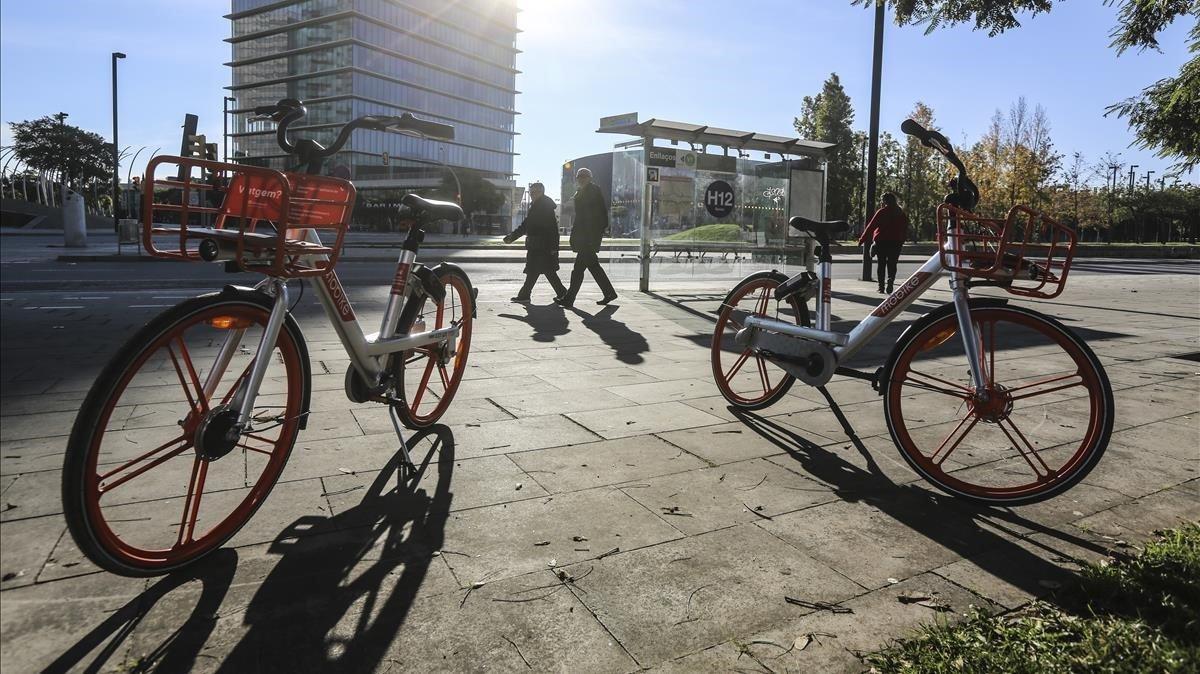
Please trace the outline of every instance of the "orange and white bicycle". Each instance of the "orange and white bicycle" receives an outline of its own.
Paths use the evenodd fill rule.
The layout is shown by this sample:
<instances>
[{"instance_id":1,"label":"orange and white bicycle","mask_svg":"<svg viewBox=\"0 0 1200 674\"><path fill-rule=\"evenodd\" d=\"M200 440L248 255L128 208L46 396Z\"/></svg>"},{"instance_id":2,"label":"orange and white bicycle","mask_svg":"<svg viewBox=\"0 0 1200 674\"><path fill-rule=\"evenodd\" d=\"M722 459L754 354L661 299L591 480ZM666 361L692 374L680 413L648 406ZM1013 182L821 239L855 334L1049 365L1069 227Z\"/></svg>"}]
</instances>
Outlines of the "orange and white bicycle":
<instances>
[{"instance_id":1,"label":"orange and white bicycle","mask_svg":"<svg viewBox=\"0 0 1200 674\"><path fill-rule=\"evenodd\" d=\"M227 286L223 290L184 301L151 320L125 343L100 374L79 411L66 451L62 485L64 511L74 542L93 563L116 574L139 576L167 573L193 562L220 547L249 520L278 481L309 414L312 385L308 348L289 301L288 280L309 278L350 362L344 381L345 394L354 402L387 404L405 465L412 468L401 427L424 428L434 424L448 408L462 380L470 347L476 295L466 274L452 263L426 267L415 261L429 221L462 218L460 206L407 194L402 201L414 219L400 255L379 332L366 336L334 270L356 197L351 182L320 175L323 159L340 149L356 128L448 139L455 134L452 126L404 116L365 116L346 124L328 149L311 139L291 140L286 127L308 113L301 101L287 99L255 109L256 120L276 122L278 145L301 161L302 172L281 172L265 168L169 156L154 158L147 167L143 206L143 241L149 253L174 260L222 262L232 271L260 272L266 277L254 287Z\"/></svg>"},{"instance_id":2,"label":"orange and white bicycle","mask_svg":"<svg viewBox=\"0 0 1200 674\"><path fill-rule=\"evenodd\" d=\"M1074 253L1075 232L1030 209L1014 206L1002 221L972 214L980 194L945 136L906 119L901 130L940 152L958 171L956 204L938 207L939 251L848 333L831 331L831 236L848 230L847 222L792 218L789 225L814 237L820 244L818 275L806 271L790 278L774 270L754 273L741 281L723 301L711 346L712 373L722 394L731 405L748 410L764 409L782 398L797 379L810 386L824 386L834 374L869 380L883 398L887 428L905 460L921 476L949 494L982 503L1004 505L1032 503L1057 495L1082 480L1095 466L1107 447L1114 420L1113 392L1101 362L1081 338L1057 320L1002 298L969 296L970 287L991 286L1025 298L1053 298L1063 291ZM883 365L871 373L842 366L945 274L949 273L953 300L925 314L902 332ZM816 296L816 326L812 328L807 301Z\"/></svg>"}]
</instances>

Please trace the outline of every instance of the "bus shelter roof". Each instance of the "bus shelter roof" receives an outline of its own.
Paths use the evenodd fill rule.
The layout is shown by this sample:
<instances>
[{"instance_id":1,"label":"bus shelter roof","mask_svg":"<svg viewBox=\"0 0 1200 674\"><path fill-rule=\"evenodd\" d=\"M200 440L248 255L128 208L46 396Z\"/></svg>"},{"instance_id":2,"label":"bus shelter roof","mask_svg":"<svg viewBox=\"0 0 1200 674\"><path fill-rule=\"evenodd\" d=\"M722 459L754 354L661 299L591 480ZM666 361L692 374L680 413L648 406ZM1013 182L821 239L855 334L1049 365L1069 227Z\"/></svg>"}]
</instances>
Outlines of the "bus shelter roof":
<instances>
[{"instance_id":1,"label":"bus shelter roof","mask_svg":"<svg viewBox=\"0 0 1200 674\"><path fill-rule=\"evenodd\" d=\"M711 126L656 119L650 119L643 122L635 122L599 128L596 132L635 136L644 138L661 139L771 153L808 156L823 159L836 144L768 134L727 129Z\"/></svg>"}]
</instances>

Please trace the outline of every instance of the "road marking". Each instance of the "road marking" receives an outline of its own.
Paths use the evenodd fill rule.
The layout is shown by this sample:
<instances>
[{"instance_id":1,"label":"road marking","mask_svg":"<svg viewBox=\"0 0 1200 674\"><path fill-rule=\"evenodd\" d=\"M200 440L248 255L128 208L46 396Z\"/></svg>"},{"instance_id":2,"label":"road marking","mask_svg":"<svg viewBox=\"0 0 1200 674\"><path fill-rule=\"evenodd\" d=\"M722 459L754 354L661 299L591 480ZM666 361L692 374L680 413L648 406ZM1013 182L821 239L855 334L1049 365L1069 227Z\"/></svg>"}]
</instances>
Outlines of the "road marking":
<instances>
[{"instance_id":1,"label":"road marking","mask_svg":"<svg viewBox=\"0 0 1200 674\"><path fill-rule=\"evenodd\" d=\"M37 309L54 310L80 309L85 308L81 305L76 306L36 306L24 307L25 310L33 310Z\"/></svg>"},{"instance_id":2,"label":"road marking","mask_svg":"<svg viewBox=\"0 0 1200 674\"><path fill-rule=\"evenodd\" d=\"M159 308L175 306L170 304L147 304L143 305L129 305L129 308Z\"/></svg>"},{"instance_id":3,"label":"road marking","mask_svg":"<svg viewBox=\"0 0 1200 674\"><path fill-rule=\"evenodd\" d=\"M111 298L106 296L66 296L62 298L65 300L106 300Z\"/></svg>"},{"instance_id":4,"label":"road marking","mask_svg":"<svg viewBox=\"0 0 1200 674\"><path fill-rule=\"evenodd\" d=\"M195 296L193 295L185 295L181 296L152 296L151 299L189 299Z\"/></svg>"}]
</instances>

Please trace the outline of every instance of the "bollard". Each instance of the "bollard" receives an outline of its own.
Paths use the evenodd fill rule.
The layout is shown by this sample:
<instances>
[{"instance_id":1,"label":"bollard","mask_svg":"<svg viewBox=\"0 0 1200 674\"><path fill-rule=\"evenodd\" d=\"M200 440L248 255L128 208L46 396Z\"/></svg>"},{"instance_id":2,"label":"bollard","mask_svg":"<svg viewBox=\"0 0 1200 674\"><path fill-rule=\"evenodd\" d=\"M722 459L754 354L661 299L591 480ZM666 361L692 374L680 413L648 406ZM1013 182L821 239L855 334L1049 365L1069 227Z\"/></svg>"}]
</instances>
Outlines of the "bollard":
<instances>
[{"instance_id":1,"label":"bollard","mask_svg":"<svg viewBox=\"0 0 1200 674\"><path fill-rule=\"evenodd\" d=\"M62 219L64 234L64 242L66 247L87 247L87 239L85 207L83 196L71 190L64 189L64 197L62 207Z\"/></svg>"}]
</instances>

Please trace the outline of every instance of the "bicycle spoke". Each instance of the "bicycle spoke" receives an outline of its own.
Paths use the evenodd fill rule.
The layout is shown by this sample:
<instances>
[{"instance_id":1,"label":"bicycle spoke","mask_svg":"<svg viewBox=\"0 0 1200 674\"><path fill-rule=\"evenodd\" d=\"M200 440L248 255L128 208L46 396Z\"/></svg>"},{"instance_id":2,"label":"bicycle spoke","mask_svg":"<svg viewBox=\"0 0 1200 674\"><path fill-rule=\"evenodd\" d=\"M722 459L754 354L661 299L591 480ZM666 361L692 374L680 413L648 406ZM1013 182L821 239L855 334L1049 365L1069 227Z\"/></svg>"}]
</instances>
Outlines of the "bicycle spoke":
<instances>
[{"instance_id":1,"label":"bicycle spoke","mask_svg":"<svg viewBox=\"0 0 1200 674\"><path fill-rule=\"evenodd\" d=\"M183 440L183 445L174 448L164 455L109 484L98 486L98 493L102 495L174 457L191 447L191 441L187 439L186 435L181 435L146 453L103 474L98 476L98 482L102 482L168 448Z\"/></svg>"},{"instance_id":2,"label":"bicycle spoke","mask_svg":"<svg viewBox=\"0 0 1200 674\"><path fill-rule=\"evenodd\" d=\"M968 400L971 398L969 389L960 385L920 372L910 369L906 378L902 381L902 385L943 394L963 400ZM910 379L914 375L920 377L924 377L934 382L940 383L955 388L960 390L958 391L951 390L939 387L927 382L917 381Z\"/></svg>"},{"instance_id":3,"label":"bicycle spoke","mask_svg":"<svg viewBox=\"0 0 1200 674\"><path fill-rule=\"evenodd\" d=\"M771 388L764 358L760 354L755 354L756 359L758 366L763 387L764 395L768 394Z\"/></svg>"},{"instance_id":4,"label":"bicycle spoke","mask_svg":"<svg viewBox=\"0 0 1200 674\"><path fill-rule=\"evenodd\" d=\"M189 406L193 414L199 414L207 411L207 404L201 392L199 399L203 405L197 405L197 399L192 396L194 392L190 387L185 379L184 375L174 351L169 344L165 347L170 358L180 384L184 391Z\"/></svg>"},{"instance_id":5,"label":"bicycle spoke","mask_svg":"<svg viewBox=\"0 0 1200 674\"><path fill-rule=\"evenodd\" d=\"M419 385L415 396L411 404L411 408L415 414L419 406L422 398L428 386L433 368L433 361L431 360L427 364L424 370L421 381Z\"/></svg>"},{"instance_id":6,"label":"bicycle spoke","mask_svg":"<svg viewBox=\"0 0 1200 674\"><path fill-rule=\"evenodd\" d=\"M751 349L745 349L729 372L725 376L726 383L730 383L732 379L743 364L747 361L751 354Z\"/></svg>"},{"instance_id":7,"label":"bicycle spoke","mask_svg":"<svg viewBox=\"0 0 1200 674\"><path fill-rule=\"evenodd\" d=\"M438 363L437 367L439 372L440 377L442 382L444 391L448 391L450 387L449 380L444 364Z\"/></svg>"},{"instance_id":8,"label":"bicycle spoke","mask_svg":"<svg viewBox=\"0 0 1200 674\"><path fill-rule=\"evenodd\" d=\"M1014 447L1021 455L1030 466L1039 479L1046 479L1052 476L1055 471L1052 471L1037 451L1021 432L1010 417L1006 420L1013 431L1021 439L1020 444L1005 427L1003 420L997 424L1008 439L1013 443ZM1037 467L1030 458L1030 456L1037 459L1045 473L1039 472Z\"/></svg>"},{"instance_id":9,"label":"bicycle spoke","mask_svg":"<svg viewBox=\"0 0 1200 674\"><path fill-rule=\"evenodd\" d=\"M1071 383L1046 389L1039 390L1019 395L1011 396L1014 401L1047 394L1084 385L1084 382L1081 373L1077 372L1066 375L1051 378L1014 388L1009 391L1010 394L1014 392L1070 379L1078 376L1079 380Z\"/></svg>"},{"instance_id":10,"label":"bicycle spoke","mask_svg":"<svg viewBox=\"0 0 1200 674\"><path fill-rule=\"evenodd\" d=\"M195 459L189 485L188 493L185 499L183 516L180 525L180 530L176 544L177 548L194 540L193 535L208 467L208 462L197 456Z\"/></svg>"},{"instance_id":11,"label":"bicycle spoke","mask_svg":"<svg viewBox=\"0 0 1200 674\"><path fill-rule=\"evenodd\" d=\"M236 446L243 449L271 456L275 453L273 451L251 446L243 443L238 443Z\"/></svg>"},{"instance_id":12,"label":"bicycle spoke","mask_svg":"<svg viewBox=\"0 0 1200 674\"><path fill-rule=\"evenodd\" d=\"M233 383L228 392L223 397L221 401L221 405L227 404L230 399L234 396L244 380L249 374L253 361L251 361Z\"/></svg>"},{"instance_id":13,"label":"bicycle spoke","mask_svg":"<svg viewBox=\"0 0 1200 674\"><path fill-rule=\"evenodd\" d=\"M961 443L979 421L978 417L972 415L963 418L960 422L943 441L935 452L928 458L940 467L949 456ZM947 449L947 445L969 420L969 423L965 429L951 445ZM940 459L937 458L944 448L946 450Z\"/></svg>"}]
</instances>

